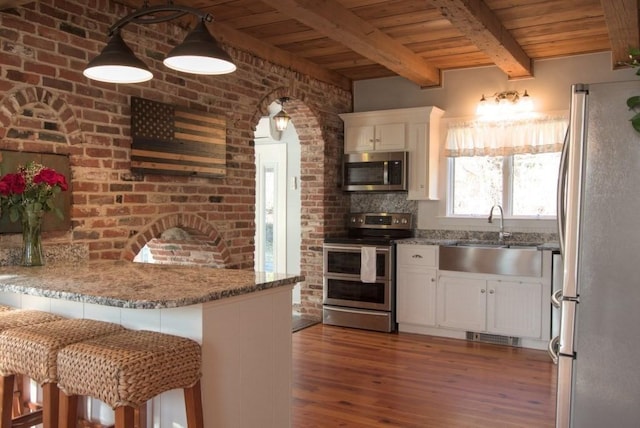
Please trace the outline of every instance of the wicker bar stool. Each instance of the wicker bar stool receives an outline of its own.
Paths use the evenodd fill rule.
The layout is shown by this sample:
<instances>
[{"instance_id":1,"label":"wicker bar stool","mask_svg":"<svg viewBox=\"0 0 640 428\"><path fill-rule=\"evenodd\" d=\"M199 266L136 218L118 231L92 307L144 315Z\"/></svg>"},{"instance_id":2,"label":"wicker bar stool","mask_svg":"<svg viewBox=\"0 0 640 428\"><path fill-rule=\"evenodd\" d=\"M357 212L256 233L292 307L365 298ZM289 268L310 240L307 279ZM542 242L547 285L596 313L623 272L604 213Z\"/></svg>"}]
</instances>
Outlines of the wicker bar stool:
<instances>
[{"instance_id":1,"label":"wicker bar stool","mask_svg":"<svg viewBox=\"0 0 640 428\"><path fill-rule=\"evenodd\" d=\"M59 350L68 345L77 342L127 330L118 324L86 319L63 319L42 324L31 325L10 329L0 333L0 374L3 378L3 384L12 384L15 375L23 375L37 382L42 386L43 396L43 403L42 420L43 428L57 428L58 420L59 392L57 386L57 355ZM11 409L3 406L2 411L1 428L8 428L12 427ZM8 398L4 397L3 403L8 402Z\"/></svg>"},{"instance_id":2,"label":"wicker bar stool","mask_svg":"<svg viewBox=\"0 0 640 428\"><path fill-rule=\"evenodd\" d=\"M185 401L188 428L204 428L200 386L201 366L201 346L194 341L186 338L161 333L142 330L129 330L125 332L73 344L62 349L58 355L58 386L63 393L60 398L60 428L76 428L78 396L90 396L105 402L115 410L115 428L132 428L134 424L134 411L155 396L173 389L183 389Z\"/></svg>"},{"instance_id":3,"label":"wicker bar stool","mask_svg":"<svg viewBox=\"0 0 640 428\"><path fill-rule=\"evenodd\" d=\"M63 317L46 312L36 310L16 309L5 307L10 309L2 309L0 312L0 333L15 328L33 325L42 325L46 323L64 319ZM14 383L14 376L3 378L0 384L0 423L2 423L2 427L11 426L12 407ZM23 419L36 422L42 420L42 412L37 412L33 414L27 414ZM4 419L8 417L8 424Z\"/></svg>"}]
</instances>

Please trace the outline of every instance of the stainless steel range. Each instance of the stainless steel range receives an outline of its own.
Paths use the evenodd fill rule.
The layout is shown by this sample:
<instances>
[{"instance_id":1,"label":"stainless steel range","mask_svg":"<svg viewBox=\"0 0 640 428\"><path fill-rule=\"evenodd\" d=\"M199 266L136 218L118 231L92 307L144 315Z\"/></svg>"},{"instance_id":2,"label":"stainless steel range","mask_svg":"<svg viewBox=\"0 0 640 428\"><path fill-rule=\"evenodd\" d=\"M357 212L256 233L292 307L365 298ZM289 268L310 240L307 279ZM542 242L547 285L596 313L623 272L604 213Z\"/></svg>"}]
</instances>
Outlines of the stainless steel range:
<instances>
[{"instance_id":1,"label":"stainless steel range","mask_svg":"<svg viewBox=\"0 0 640 428\"><path fill-rule=\"evenodd\" d=\"M327 324L387 332L396 331L395 308L395 251L394 240L412 236L412 215L405 213L361 213L349 215L348 236L326 238L323 247L324 260L323 279L323 322Z\"/></svg>"}]
</instances>

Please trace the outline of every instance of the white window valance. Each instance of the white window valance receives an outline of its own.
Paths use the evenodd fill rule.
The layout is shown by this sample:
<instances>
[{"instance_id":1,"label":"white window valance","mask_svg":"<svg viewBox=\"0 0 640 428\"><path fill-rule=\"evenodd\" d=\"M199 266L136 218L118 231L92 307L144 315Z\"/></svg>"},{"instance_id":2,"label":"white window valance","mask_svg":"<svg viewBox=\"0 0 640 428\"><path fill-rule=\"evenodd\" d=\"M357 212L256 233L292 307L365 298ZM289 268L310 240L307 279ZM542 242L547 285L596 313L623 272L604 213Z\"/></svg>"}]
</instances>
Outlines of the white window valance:
<instances>
[{"instance_id":1,"label":"white window valance","mask_svg":"<svg viewBox=\"0 0 640 428\"><path fill-rule=\"evenodd\" d=\"M503 156L526 153L541 153L561 151L564 138L568 125L568 119L561 117L547 117L541 118L504 122L491 122L477 121L452 124L448 127L445 155L449 157L472 156Z\"/></svg>"}]
</instances>

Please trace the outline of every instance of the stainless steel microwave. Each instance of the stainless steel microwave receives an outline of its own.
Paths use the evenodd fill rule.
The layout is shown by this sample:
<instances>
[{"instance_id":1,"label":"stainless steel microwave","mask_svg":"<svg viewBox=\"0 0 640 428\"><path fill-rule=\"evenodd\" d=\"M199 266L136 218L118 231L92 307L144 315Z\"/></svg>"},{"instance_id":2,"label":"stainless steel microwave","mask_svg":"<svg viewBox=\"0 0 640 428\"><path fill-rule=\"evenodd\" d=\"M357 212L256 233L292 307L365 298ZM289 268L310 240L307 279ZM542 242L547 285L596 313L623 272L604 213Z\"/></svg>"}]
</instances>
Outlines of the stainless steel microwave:
<instances>
[{"instance_id":1,"label":"stainless steel microwave","mask_svg":"<svg viewBox=\"0 0 640 428\"><path fill-rule=\"evenodd\" d=\"M407 191L408 152L373 152L371 153L365 153L345 154L343 158L343 191Z\"/></svg>"}]
</instances>

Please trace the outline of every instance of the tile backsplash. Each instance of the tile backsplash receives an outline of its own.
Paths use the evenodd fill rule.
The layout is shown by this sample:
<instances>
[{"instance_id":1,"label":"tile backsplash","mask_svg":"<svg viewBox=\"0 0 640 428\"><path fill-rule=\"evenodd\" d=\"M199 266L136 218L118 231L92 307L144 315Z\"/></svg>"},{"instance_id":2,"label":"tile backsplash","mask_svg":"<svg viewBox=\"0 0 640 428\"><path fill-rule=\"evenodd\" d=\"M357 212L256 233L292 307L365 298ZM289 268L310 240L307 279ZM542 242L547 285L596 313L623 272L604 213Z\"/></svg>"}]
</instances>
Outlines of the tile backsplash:
<instances>
[{"instance_id":1,"label":"tile backsplash","mask_svg":"<svg viewBox=\"0 0 640 428\"><path fill-rule=\"evenodd\" d=\"M418 205L417 201L407 201L407 192L387 192L383 193L355 193L351 194L351 213L378 212L411 213L415 219L418 214Z\"/></svg>"}]
</instances>

